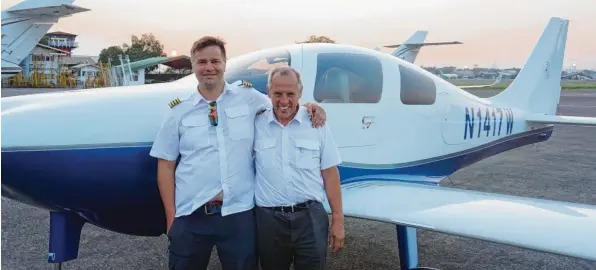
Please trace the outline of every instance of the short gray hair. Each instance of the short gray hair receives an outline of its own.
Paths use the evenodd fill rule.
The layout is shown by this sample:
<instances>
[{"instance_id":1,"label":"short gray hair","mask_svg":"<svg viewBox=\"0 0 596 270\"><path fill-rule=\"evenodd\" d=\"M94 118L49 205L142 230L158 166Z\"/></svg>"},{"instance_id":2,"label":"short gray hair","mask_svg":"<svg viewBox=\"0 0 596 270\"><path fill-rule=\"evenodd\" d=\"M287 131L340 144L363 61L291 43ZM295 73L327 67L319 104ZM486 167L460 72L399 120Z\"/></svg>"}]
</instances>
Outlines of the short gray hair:
<instances>
[{"instance_id":1,"label":"short gray hair","mask_svg":"<svg viewBox=\"0 0 596 270\"><path fill-rule=\"evenodd\" d=\"M280 76L287 76L293 73L297 78L298 84L298 90L302 91L303 89L303 85L301 79L301 74L297 71L291 67L287 66L280 66L282 67L277 67L271 70L271 71L268 77L268 85L271 85L271 82L274 77L279 75Z\"/></svg>"}]
</instances>

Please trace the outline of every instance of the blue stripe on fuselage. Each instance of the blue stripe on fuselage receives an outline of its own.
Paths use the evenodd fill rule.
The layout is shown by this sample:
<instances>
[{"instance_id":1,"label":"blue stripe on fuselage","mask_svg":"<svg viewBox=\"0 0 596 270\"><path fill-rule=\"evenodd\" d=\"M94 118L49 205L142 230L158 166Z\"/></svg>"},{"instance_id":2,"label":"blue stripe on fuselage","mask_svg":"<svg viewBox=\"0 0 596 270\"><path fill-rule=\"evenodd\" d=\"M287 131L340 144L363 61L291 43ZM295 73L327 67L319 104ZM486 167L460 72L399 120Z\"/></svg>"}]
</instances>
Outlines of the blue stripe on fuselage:
<instances>
[{"instance_id":1,"label":"blue stripe on fuselage","mask_svg":"<svg viewBox=\"0 0 596 270\"><path fill-rule=\"evenodd\" d=\"M8 190L12 199L30 202L33 197L36 203L50 209L69 209L84 217L89 222L105 229L127 234L146 236L157 236L165 232L165 218L156 179L156 160L149 156L150 145L125 147L50 150L2 151L2 187L3 197ZM450 175L457 170L492 155L514 148L548 139L552 133L551 127L508 138L465 152L405 166L384 169L340 166L342 184L383 178L388 181L403 181L433 184L443 177Z\"/></svg>"}]
</instances>

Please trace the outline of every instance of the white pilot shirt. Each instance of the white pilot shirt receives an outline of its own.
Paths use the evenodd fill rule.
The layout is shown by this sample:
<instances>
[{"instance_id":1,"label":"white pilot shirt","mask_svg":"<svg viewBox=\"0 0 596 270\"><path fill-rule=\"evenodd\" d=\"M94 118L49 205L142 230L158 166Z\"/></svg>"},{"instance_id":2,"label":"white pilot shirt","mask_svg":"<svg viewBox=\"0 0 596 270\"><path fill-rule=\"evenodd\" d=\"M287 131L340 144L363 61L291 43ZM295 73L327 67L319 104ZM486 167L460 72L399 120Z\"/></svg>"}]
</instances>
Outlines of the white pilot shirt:
<instances>
[{"instance_id":1,"label":"white pilot shirt","mask_svg":"<svg viewBox=\"0 0 596 270\"><path fill-rule=\"evenodd\" d=\"M257 116L255 123L255 149L256 182L255 199L258 206L266 207L295 205L310 200L323 201L325 197L323 180L321 170L336 166L342 162L332 134L327 124L319 128L314 128L305 107L300 106L298 111L293 120L285 127L276 119L272 108Z\"/></svg>"},{"instance_id":2,"label":"white pilot shirt","mask_svg":"<svg viewBox=\"0 0 596 270\"><path fill-rule=\"evenodd\" d=\"M217 100L218 127L210 125L208 103L198 91L194 91L189 97L171 109L158 132L150 153L154 157L174 161L180 156L180 161L175 172L175 197L176 217L190 214L213 198L223 189L223 203L221 212L224 216L254 208L254 166L252 152L254 141L254 123L256 114L260 109L272 106L267 96L254 89L240 86L240 82L226 83L224 90Z\"/></svg>"}]
</instances>

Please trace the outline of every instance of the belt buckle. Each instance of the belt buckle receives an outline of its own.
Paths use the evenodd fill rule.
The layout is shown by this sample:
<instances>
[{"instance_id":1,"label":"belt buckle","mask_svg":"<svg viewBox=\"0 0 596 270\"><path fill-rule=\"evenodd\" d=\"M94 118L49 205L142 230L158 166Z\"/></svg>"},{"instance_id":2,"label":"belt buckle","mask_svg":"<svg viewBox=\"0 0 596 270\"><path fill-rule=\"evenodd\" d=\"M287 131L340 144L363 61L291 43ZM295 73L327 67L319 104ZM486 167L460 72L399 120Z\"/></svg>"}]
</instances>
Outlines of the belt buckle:
<instances>
[{"instance_id":1,"label":"belt buckle","mask_svg":"<svg viewBox=\"0 0 596 270\"><path fill-rule=\"evenodd\" d=\"M296 212L294 210L294 205L289 205L291 206L283 206L281 207L281 211L284 213L292 213ZM283 210L287 208L289 208L292 210L289 212L285 212L287 211Z\"/></svg>"},{"instance_id":2,"label":"belt buckle","mask_svg":"<svg viewBox=\"0 0 596 270\"><path fill-rule=\"evenodd\" d=\"M212 202L209 202L204 205L204 211L206 215L212 215L216 213L220 213L221 211L221 205L213 204L209 204ZM209 212L208 209L210 208L216 208L216 210L213 212ZM217 209L218 207L220 209Z\"/></svg>"}]
</instances>

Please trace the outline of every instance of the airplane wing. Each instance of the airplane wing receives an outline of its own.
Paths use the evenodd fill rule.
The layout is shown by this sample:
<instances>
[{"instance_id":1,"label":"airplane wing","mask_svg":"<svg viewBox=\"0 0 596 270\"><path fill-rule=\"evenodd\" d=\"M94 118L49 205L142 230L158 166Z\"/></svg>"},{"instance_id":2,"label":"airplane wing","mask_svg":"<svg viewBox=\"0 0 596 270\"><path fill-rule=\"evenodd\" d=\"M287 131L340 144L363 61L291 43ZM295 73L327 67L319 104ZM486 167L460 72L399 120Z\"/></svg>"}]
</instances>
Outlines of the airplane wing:
<instances>
[{"instance_id":1,"label":"airplane wing","mask_svg":"<svg viewBox=\"0 0 596 270\"><path fill-rule=\"evenodd\" d=\"M2 74L9 73L16 74L21 72L22 70L23 69L19 66L15 64L5 61L2 59L1 63L2 67L1 65Z\"/></svg>"},{"instance_id":2,"label":"airplane wing","mask_svg":"<svg viewBox=\"0 0 596 270\"><path fill-rule=\"evenodd\" d=\"M596 250L593 243L596 238L596 206L487 193L435 186L383 181L354 182L342 186L344 216L391 223L499 243L547 252L577 257L596 261ZM327 200L324 204L329 213L330 209Z\"/></svg>"},{"instance_id":3,"label":"airplane wing","mask_svg":"<svg viewBox=\"0 0 596 270\"><path fill-rule=\"evenodd\" d=\"M571 116L553 115L537 114L534 114L527 116L526 121L535 123L548 124L554 124L573 125L596 126L596 117L585 117Z\"/></svg>"}]
</instances>

